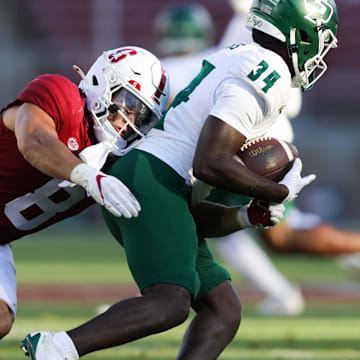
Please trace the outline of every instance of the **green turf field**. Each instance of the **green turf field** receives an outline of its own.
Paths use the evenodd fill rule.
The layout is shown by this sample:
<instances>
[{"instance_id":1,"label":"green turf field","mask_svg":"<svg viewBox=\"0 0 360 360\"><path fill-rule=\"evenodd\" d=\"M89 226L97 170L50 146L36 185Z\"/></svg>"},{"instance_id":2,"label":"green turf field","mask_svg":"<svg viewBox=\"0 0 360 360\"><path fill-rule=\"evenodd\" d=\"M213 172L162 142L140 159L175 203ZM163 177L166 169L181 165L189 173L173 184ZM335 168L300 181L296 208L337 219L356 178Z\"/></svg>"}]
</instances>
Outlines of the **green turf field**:
<instances>
[{"instance_id":1,"label":"green turf field","mask_svg":"<svg viewBox=\"0 0 360 360\"><path fill-rule=\"evenodd\" d=\"M315 360L335 360L360 359L360 336L359 329L360 309L358 305L348 305L343 307L337 305L310 305L302 316L290 319L278 318L259 318L253 312L250 305L244 311L242 324L235 339L222 355L220 359L235 360L241 359L262 360L288 359ZM15 360L25 359L18 348L20 341L28 331L35 329L46 329L61 330L65 328L70 328L92 316L95 310L93 306L76 304L64 306L60 305L34 305L28 304L19 310L17 321L12 333L0 346L0 359ZM185 327L184 325L165 333L112 349L88 355L85 359L157 360L162 359L166 360L175 359Z\"/></svg>"},{"instance_id":2,"label":"green turf field","mask_svg":"<svg viewBox=\"0 0 360 360\"><path fill-rule=\"evenodd\" d=\"M262 318L257 316L250 301L246 299L243 303L243 321L236 338L223 354L220 359L275 360L275 359L330 360L360 359L360 304L352 303L322 303L318 302L310 303L302 315L294 318ZM74 286L82 284L114 284L118 286L133 284L126 266L122 250L104 229L81 232L68 231L66 223L50 231L45 231L36 236L28 237L14 243L14 254L18 272L19 289L30 284L70 284ZM17 318L12 333L0 343L0 360L16 360L25 359L19 348L20 341L28 332L36 330L61 330L73 327L94 315L97 307L96 303L80 303L74 300L66 303L47 301L20 301ZM175 359L186 324L170 331L116 348L89 355L85 359L158 360ZM291 279L299 283L318 284L333 282L346 283L350 277L332 261L327 259L321 260L303 256L289 257L273 257L280 269ZM233 272L235 285L244 285L244 280Z\"/></svg>"}]
</instances>

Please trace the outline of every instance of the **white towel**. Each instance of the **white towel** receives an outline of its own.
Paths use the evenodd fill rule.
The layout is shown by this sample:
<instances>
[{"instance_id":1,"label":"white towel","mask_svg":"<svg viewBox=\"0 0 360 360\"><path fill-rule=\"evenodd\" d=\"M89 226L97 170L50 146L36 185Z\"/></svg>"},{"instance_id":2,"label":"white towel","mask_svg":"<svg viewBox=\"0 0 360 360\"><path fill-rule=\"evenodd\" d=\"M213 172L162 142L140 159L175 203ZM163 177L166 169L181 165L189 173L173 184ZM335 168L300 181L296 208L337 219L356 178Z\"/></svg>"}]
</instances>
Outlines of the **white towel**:
<instances>
[{"instance_id":1,"label":"white towel","mask_svg":"<svg viewBox=\"0 0 360 360\"><path fill-rule=\"evenodd\" d=\"M82 150L79 154L80 159L92 167L97 169L99 170L102 168L106 161L109 155L113 150L113 148L103 142L96 144L88 147Z\"/></svg>"},{"instance_id":2,"label":"white towel","mask_svg":"<svg viewBox=\"0 0 360 360\"><path fill-rule=\"evenodd\" d=\"M102 142L97 144L90 146L82 150L79 154L79 158L90 166L99 170L103 167L109 155L114 149L114 148ZM63 188L66 187L72 187L77 185L69 181L65 180L58 184L58 186Z\"/></svg>"}]
</instances>

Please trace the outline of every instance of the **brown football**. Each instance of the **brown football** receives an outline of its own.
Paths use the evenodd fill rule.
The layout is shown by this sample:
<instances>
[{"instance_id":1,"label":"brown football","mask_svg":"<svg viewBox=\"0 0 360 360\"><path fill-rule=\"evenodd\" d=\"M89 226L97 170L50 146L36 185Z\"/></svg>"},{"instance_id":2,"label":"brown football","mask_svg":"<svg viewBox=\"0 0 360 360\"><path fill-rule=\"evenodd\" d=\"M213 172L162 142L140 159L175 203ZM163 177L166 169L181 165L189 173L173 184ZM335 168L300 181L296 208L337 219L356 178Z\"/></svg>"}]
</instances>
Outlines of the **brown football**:
<instances>
[{"instance_id":1,"label":"brown football","mask_svg":"<svg viewBox=\"0 0 360 360\"><path fill-rule=\"evenodd\" d=\"M277 182L281 180L289 170L298 155L298 151L294 145L286 141L271 137L260 137L252 140L244 144L238 154L245 166L257 174Z\"/></svg>"}]
</instances>

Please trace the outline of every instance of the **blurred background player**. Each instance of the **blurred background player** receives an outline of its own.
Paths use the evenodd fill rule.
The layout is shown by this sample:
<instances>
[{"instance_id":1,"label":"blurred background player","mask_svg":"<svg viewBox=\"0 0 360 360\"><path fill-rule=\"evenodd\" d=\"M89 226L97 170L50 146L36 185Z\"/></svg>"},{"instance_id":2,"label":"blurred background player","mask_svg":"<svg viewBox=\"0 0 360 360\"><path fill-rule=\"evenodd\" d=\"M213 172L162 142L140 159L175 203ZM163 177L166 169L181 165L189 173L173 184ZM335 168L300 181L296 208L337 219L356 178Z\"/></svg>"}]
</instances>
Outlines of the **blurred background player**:
<instances>
[{"instance_id":1,"label":"blurred background player","mask_svg":"<svg viewBox=\"0 0 360 360\"><path fill-rule=\"evenodd\" d=\"M177 93L190 83L194 76L201 68L201 63L205 56L217 50L213 47L215 39L214 25L211 15L205 7L196 3L178 3L164 8L157 16L154 21L153 31L155 36L158 54L162 56L162 61L171 79L169 104Z\"/></svg>"},{"instance_id":2,"label":"blurred background player","mask_svg":"<svg viewBox=\"0 0 360 360\"><path fill-rule=\"evenodd\" d=\"M302 252L320 255L334 255L360 252L360 234L339 230L328 224L324 224L316 214L304 214L292 205L288 210L286 220L279 225L261 232L253 230L240 231L213 242L224 260L229 263L257 288L265 294L265 298L258 306L258 311L265 315L297 315L304 309L304 302L300 289L289 282L277 269L256 241L255 237L260 237L274 250L286 253L297 252ZM158 52L164 56L162 60L170 76L170 98L174 97L179 91L189 84L192 79L200 70L202 59L219 48L226 47L238 42L252 42L251 32L245 27L245 16L252 1L246 0L231 0L230 3L234 11L234 15L230 21L217 47L214 43L215 36L212 18L209 12L202 5L191 3L180 4L167 7L157 16L154 27L154 32L158 41ZM300 89L292 89L290 101L269 135L292 142L294 137L292 126L289 119L296 117L300 112L302 101ZM245 200L218 190L209 198L229 205ZM342 258L342 264L356 267L358 256L354 255L349 258Z\"/></svg>"}]
</instances>

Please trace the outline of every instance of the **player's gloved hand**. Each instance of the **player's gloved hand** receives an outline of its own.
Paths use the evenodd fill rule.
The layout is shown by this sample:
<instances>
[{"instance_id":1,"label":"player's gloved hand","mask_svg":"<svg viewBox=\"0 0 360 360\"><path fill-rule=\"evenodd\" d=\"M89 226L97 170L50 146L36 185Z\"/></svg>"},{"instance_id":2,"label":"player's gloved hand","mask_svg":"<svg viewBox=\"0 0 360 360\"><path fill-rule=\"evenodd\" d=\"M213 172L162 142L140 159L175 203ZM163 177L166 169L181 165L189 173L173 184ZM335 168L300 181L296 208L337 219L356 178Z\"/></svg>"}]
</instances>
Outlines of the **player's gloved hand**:
<instances>
[{"instance_id":1,"label":"player's gloved hand","mask_svg":"<svg viewBox=\"0 0 360 360\"><path fill-rule=\"evenodd\" d=\"M103 206L114 215L118 217L123 216L126 218L136 217L141 209L140 205L137 200L127 187L122 182L116 178L108 175L84 163L77 166L72 170L70 178L72 182L81 186L86 190L88 195L92 197L96 202Z\"/></svg>"},{"instance_id":2,"label":"player's gloved hand","mask_svg":"<svg viewBox=\"0 0 360 360\"><path fill-rule=\"evenodd\" d=\"M240 208L237 215L237 219L239 223L242 228L251 227L268 227L273 226L279 224L283 216L285 209L284 205L280 204L270 203L259 200L254 199L247 205Z\"/></svg>"},{"instance_id":3,"label":"player's gloved hand","mask_svg":"<svg viewBox=\"0 0 360 360\"><path fill-rule=\"evenodd\" d=\"M294 163L292 167L289 171L279 183L285 185L289 189L289 193L286 198L281 203L286 203L293 200L297 197L299 192L303 189L303 187L309 184L316 179L316 175L312 174L304 177L301 176L302 166L302 162L300 158L297 158Z\"/></svg>"}]
</instances>

